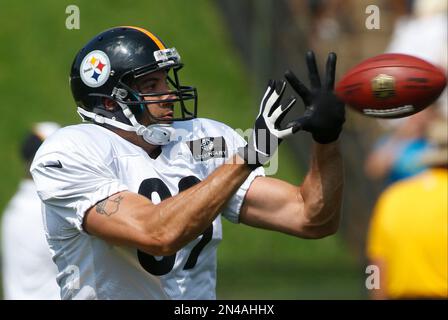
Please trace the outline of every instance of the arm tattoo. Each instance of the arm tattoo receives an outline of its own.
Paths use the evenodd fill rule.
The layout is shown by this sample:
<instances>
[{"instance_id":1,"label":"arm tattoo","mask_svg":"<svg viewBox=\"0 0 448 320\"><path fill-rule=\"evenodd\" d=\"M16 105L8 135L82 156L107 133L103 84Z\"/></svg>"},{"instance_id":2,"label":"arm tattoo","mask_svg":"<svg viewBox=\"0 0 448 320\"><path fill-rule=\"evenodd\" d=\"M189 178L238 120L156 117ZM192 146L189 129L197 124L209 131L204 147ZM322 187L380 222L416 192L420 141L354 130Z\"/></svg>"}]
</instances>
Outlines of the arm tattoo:
<instances>
[{"instance_id":1,"label":"arm tattoo","mask_svg":"<svg viewBox=\"0 0 448 320\"><path fill-rule=\"evenodd\" d=\"M103 215L110 216L116 213L119 209L120 204L123 199L123 196L119 196L114 199L112 199L108 198L104 200L99 202L95 207L96 208L96 212Z\"/></svg>"}]
</instances>

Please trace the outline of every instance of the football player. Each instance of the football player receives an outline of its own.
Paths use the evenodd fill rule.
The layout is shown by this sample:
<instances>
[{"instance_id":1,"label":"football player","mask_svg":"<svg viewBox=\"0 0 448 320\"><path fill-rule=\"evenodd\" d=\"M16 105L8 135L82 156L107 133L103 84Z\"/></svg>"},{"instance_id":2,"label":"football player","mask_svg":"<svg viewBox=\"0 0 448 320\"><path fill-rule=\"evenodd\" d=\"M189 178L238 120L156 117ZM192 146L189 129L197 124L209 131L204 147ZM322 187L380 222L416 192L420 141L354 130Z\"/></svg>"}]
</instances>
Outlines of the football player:
<instances>
[{"instance_id":1,"label":"football player","mask_svg":"<svg viewBox=\"0 0 448 320\"><path fill-rule=\"evenodd\" d=\"M321 85L313 53L307 55L312 89L308 90L290 71L285 76L306 104L306 115L280 128L281 121L296 99L282 102L286 81L269 81L248 144L231 128L220 122L196 117L197 92L194 87L180 85L179 74L182 64L176 48L169 48L157 37L145 29L129 26L109 29L97 35L83 47L75 57L70 74L70 84L78 112L86 123L65 127L48 139L37 153L31 171L42 201L47 240L59 271L57 281L64 299L215 299L216 269L216 249L222 237L221 216L233 222L281 232L302 238L319 238L335 233L339 221L343 183L341 158L337 140L344 121L344 105L333 94L336 55L329 54L325 82ZM283 139L301 130L309 131L316 142L313 148L311 167L302 185L298 186L264 176L263 164L267 162Z\"/></svg>"},{"instance_id":2,"label":"football player","mask_svg":"<svg viewBox=\"0 0 448 320\"><path fill-rule=\"evenodd\" d=\"M9 202L1 216L1 248L2 256L1 263L2 271L3 299L8 300L60 300L60 291L56 281L57 269L52 260L45 237L41 213L41 201L37 195L35 185L29 173L29 167L37 150L45 139L60 128L59 124L52 122L37 122L23 140L21 146L21 157L26 168L26 175L21 181L17 191Z\"/></svg>"}]
</instances>

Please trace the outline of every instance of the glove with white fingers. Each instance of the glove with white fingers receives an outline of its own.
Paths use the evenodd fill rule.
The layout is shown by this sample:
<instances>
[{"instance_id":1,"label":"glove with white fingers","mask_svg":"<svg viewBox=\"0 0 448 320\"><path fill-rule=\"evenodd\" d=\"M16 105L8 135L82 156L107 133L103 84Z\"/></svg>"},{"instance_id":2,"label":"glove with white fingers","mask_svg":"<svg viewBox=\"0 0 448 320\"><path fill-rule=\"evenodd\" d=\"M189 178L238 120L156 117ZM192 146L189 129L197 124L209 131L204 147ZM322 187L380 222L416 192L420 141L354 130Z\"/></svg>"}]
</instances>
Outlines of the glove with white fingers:
<instances>
[{"instance_id":1,"label":"glove with white fingers","mask_svg":"<svg viewBox=\"0 0 448 320\"><path fill-rule=\"evenodd\" d=\"M296 101L296 97L291 97L284 106L280 104L286 85L285 81L278 81L270 80L266 91L260 104L259 113L255 121L252 133L246 146L238 149L238 153L252 169L254 169L266 163L275 152L278 146L283 139L291 135L297 130L292 126L284 129L280 129L280 124L287 113Z\"/></svg>"}]
</instances>

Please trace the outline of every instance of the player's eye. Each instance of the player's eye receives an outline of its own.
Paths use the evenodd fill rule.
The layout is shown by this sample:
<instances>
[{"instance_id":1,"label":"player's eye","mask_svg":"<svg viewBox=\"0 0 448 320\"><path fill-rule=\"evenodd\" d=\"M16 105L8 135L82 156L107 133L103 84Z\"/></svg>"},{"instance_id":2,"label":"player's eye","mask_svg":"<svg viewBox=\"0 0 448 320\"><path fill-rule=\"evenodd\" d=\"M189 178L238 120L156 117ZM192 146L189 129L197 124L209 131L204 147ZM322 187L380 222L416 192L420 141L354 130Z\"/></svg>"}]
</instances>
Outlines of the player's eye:
<instances>
[{"instance_id":1,"label":"player's eye","mask_svg":"<svg viewBox=\"0 0 448 320\"><path fill-rule=\"evenodd\" d=\"M140 86L140 91L143 93L147 93L151 91L155 91L156 87L157 86L155 81L149 81L151 82L146 82L141 85Z\"/></svg>"}]
</instances>

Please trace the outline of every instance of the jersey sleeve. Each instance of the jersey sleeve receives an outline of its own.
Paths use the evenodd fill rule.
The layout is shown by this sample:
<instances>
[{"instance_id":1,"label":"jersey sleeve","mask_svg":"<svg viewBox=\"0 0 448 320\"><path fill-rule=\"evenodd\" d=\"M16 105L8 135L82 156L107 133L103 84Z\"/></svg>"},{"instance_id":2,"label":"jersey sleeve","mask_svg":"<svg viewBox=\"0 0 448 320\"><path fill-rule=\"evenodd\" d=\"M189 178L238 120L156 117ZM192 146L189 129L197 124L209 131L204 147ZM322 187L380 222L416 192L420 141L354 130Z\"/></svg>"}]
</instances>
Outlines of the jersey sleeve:
<instances>
[{"instance_id":1,"label":"jersey sleeve","mask_svg":"<svg viewBox=\"0 0 448 320\"><path fill-rule=\"evenodd\" d=\"M265 176L264 167L260 167L255 170L251 172L249 176L239 188L237 191L231 198L228 202L221 215L231 222L235 223L239 223L239 217L241 208L245 198L245 196L251 184L257 176Z\"/></svg>"},{"instance_id":2,"label":"jersey sleeve","mask_svg":"<svg viewBox=\"0 0 448 320\"><path fill-rule=\"evenodd\" d=\"M55 209L51 210L67 223L78 230L82 231L82 224L85 212L91 207L100 201L118 192L128 190L127 186L121 183L114 171L113 157L109 158L109 162L105 162L101 157L105 155L100 156L101 152L96 153L88 152L83 152L79 149L72 148L68 147L64 148L64 152L58 151L38 154L33 162L30 170L37 187L37 193L45 205Z\"/></svg>"}]
</instances>

